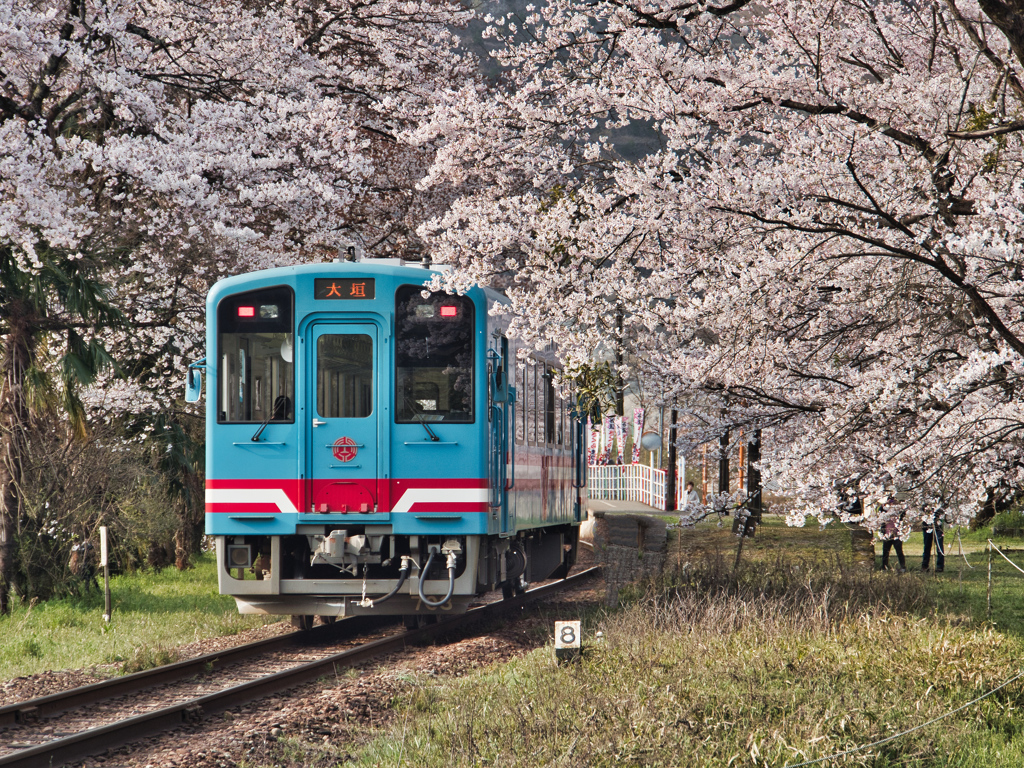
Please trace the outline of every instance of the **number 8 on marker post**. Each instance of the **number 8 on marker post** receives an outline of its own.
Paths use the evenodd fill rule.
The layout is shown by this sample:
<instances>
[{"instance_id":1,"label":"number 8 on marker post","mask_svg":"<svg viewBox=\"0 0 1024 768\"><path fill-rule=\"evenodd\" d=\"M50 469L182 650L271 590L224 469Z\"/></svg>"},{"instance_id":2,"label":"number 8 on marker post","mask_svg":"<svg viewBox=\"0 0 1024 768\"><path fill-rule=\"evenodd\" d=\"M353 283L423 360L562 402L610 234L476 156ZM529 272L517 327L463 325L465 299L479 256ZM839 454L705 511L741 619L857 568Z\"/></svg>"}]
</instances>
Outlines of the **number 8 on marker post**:
<instances>
[{"instance_id":1,"label":"number 8 on marker post","mask_svg":"<svg viewBox=\"0 0 1024 768\"><path fill-rule=\"evenodd\" d=\"M580 659L582 647L581 638L581 621L555 621L555 641L554 645L556 661L560 664Z\"/></svg>"}]
</instances>

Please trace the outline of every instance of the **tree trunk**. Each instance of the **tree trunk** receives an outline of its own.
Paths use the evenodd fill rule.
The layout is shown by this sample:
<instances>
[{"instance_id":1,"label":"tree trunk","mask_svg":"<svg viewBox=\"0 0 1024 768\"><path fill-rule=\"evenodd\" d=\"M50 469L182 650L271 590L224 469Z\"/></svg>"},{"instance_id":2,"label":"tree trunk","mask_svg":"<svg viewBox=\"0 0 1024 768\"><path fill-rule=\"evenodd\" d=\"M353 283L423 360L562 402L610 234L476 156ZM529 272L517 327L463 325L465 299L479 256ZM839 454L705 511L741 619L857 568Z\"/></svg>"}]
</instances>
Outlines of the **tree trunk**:
<instances>
[{"instance_id":1,"label":"tree trunk","mask_svg":"<svg viewBox=\"0 0 1024 768\"><path fill-rule=\"evenodd\" d=\"M22 458L29 415L24 393L24 380L31 358L33 337L30 331L28 313L14 302L9 317L10 329L2 358L3 389L0 393L0 615L9 613L16 555L14 542L21 506Z\"/></svg>"},{"instance_id":2,"label":"tree trunk","mask_svg":"<svg viewBox=\"0 0 1024 768\"><path fill-rule=\"evenodd\" d=\"M12 428L5 417L2 429L3 430L0 466L0 615L10 614L10 594L13 581L15 552L13 545L18 507L17 486L17 450L13 443Z\"/></svg>"},{"instance_id":3,"label":"tree trunk","mask_svg":"<svg viewBox=\"0 0 1024 768\"><path fill-rule=\"evenodd\" d=\"M200 552L202 543L205 508L203 497L202 479L196 472L190 472L182 479L188 489L179 502L179 523L175 538L175 565L178 570L184 570L192 566L192 556Z\"/></svg>"},{"instance_id":4,"label":"tree trunk","mask_svg":"<svg viewBox=\"0 0 1024 768\"><path fill-rule=\"evenodd\" d=\"M668 439L668 460L666 482L666 511L676 511L677 484L679 481L677 477L677 451L676 447L677 433L677 410L673 407L670 413L670 427Z\"/></svg>"}]
</instances>

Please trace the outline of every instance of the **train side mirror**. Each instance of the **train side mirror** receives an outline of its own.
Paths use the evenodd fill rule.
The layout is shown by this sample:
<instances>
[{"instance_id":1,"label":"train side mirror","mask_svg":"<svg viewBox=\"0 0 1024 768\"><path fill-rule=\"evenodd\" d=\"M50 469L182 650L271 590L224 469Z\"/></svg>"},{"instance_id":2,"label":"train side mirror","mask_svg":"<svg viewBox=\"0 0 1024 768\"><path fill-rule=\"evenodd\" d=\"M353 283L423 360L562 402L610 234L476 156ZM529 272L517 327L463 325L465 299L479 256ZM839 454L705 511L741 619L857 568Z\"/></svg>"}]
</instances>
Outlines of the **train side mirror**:
<instances>
[{"instance_id":1,"label":"train side mirror","mask_svg":"<svg viewBox=\"0 0 1024 768\"><path fill-rule=\"evenodd\" d=\"M189 365L186 376L186 384L185 401L191 403L198 402L202 393L202 374L201 370L205 365L205 359Z\"/></svg>"}]
</instances>

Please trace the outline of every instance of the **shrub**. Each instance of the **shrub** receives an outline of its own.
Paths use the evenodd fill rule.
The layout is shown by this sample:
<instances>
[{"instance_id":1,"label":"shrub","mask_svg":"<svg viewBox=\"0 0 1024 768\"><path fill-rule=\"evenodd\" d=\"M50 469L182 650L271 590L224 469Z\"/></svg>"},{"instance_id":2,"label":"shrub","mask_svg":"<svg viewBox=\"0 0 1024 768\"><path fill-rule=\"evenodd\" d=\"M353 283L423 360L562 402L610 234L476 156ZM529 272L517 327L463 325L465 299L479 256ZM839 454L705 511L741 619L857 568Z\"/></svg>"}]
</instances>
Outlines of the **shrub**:
<instances>
[{"instance_id":1,"label":"shrub","mask_svg":"<svg viewBox=\"0 0 1024 768\"><path fill-rule=\"evenodd\" d=\"M1024 535L1024 511L1018 507L1000 513L992 519L992 529L993 535L1004 536L1014 536L1019 537Z\"/></svg>"},{"instance_id":2,"label":"shrub","mask_svg":"<svg viewBox=\"0 0 1024 768\"><path fill-rule=\"evenodd\" d=\"M172 550L179 519L168 496L163 477L150 459L148 449L139 442L125 439L113 426L96 425L87 440L72 440L61 425L42 425L29 436L23 458L23 508L15 533L15 590L22 599L41 599L86 593L94 589L100 549L98 526L108 526L112 573L141 568L154 561L153 550Z\"/></svg>"}]
</instances>

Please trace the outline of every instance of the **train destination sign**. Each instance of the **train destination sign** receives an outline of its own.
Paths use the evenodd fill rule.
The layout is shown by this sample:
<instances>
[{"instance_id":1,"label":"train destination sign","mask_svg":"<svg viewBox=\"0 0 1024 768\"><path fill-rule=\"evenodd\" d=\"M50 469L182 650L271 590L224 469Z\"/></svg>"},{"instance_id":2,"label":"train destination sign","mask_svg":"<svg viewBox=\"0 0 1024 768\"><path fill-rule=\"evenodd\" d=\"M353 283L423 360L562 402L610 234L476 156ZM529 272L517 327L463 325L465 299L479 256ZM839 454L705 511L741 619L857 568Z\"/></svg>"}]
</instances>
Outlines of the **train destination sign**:
<instances>
[{"instance_id":1,"label":"train destination sign","mask_svg":"<svg viewBox=\"0 0 1024 768\"><path fill-rule=\"evenodd\" d=\"M374 278L315 278L314 283L314 299L319 300L363 300L375 298Z\"/></svg>"}]
</instances>

